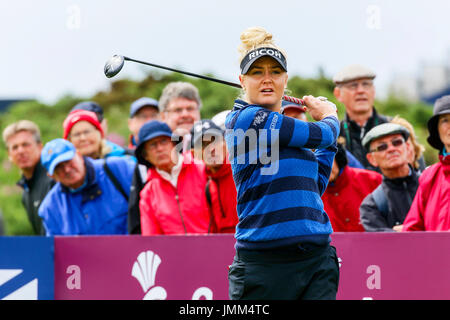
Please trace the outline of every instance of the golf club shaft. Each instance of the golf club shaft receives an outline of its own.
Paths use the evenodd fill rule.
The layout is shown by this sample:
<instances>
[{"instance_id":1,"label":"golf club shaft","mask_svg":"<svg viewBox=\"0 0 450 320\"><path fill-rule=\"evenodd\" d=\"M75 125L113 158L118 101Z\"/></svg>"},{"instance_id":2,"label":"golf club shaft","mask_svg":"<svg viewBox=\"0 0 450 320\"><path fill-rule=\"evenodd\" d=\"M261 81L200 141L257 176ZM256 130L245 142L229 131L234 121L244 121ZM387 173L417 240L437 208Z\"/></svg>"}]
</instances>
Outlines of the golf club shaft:
<instances>
[{"instance_id":1,"label":"golf club shaft","mask_svg":"<svg viewBox=\"0 0 450 320\"><path fill-rule=\"evenodd\" d=\"M241 89L242 88L240 84L230 82L201 75L171 68L138 60L127 57L124 56L124 60L126 60L135 62L155 67L175 72L181 73L187 75L212 81L231 86L237 88Z\"/></svg>"},{"instance_id":2,"label":"golf club shaft","mask_svg":"<svg viewBox=\"0 0 450 320\"><path fill-rule=\"evenodd\" d=\"M158 68L164 69L166 70L180 73L194 77L200 78L206 80L212 81L223 84L231 86L237 88L242 89L241 85L236 83L226 81L206 76L176 69L143 61L131 58L124 56L124 60L129 61L131 61L146 65L152 66ZM301 99L285 95L284 94L283 99L284 100L289 101L297 104L304 105L305 105L304 101Z\"/></svg>"}]
</instances>

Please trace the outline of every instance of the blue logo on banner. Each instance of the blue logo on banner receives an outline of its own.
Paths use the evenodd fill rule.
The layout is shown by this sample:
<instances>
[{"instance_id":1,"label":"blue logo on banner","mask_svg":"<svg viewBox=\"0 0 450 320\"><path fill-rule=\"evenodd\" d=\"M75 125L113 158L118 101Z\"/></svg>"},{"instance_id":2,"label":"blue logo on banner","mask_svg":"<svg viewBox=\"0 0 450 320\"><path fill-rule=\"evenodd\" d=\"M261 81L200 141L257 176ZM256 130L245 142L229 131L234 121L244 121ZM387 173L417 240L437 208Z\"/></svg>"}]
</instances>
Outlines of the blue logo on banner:
<instances>
[{"instance_id":1,"label":"blue logo on banner","mask_svg":"<svg viewBox=\"0 0 450 320\"><path fill-rule=\"evenodd\" d=\"M32 237L0 237L0 299L11 300L54 300L54 241L53 237L34 236Z\"/></svg>"}]
</instances>

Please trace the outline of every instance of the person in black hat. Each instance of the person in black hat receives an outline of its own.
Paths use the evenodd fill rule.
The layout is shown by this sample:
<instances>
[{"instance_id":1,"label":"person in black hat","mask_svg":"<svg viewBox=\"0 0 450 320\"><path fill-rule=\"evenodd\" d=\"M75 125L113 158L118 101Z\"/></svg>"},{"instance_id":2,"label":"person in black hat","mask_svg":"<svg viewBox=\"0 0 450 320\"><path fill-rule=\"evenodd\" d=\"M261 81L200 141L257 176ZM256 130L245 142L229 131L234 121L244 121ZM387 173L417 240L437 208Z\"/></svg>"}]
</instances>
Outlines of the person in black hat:
<instances>
[{"instance_id":1,"label":"person in black hat","mask_svg":"<svg viewBox=\"0 0 450 320\"><path fill-rule=\"evenodd\" d=\"M418 173L410 163L408 148L406 143L410 135L409 131L404 127L398 124L390 123L384 123L373 128L367 133L362 142L367 151L367 160L375 167L379 167L383 175L383 180L380 186L365 198L361 204L360 209L361 222L366 231L375 231L388 232L401 231L404 220L412 203L418 187Z\"/></svg>"},{"instance_id":2,"label":"person in black hat","mask_svg":"<svg viewBox=\"0 0 450 320\"><path fill-rule=\"evenodd\" d=\"M427 140L430 145L439 151L439 162L431 166L424 170L419 180L419 186L413 203L404 222L403 231L450 231L450 212L449 208L450 200L450 101L450 95L446 95L436 100L433 111L433 115L429 120L427 124L429 133Z\"/></svg>"},{"instance_id":3,"label":"person in black hat","mask_svg":"<svg viewBox=\"0 0 450 320\"><path fill-rule=\"evenodd\" d=\"M238 219L236 210L237 200L236 188L232 174L231 165L228 158L228 154L224 137L224 130L222 129L211 120L206 119L195 122L191 131L191 147L195 158L204 161L208 178L208 182L205 188L207 199L215 219L215 228L218 233L234 233Z\"/></svg>"}]
</instances>

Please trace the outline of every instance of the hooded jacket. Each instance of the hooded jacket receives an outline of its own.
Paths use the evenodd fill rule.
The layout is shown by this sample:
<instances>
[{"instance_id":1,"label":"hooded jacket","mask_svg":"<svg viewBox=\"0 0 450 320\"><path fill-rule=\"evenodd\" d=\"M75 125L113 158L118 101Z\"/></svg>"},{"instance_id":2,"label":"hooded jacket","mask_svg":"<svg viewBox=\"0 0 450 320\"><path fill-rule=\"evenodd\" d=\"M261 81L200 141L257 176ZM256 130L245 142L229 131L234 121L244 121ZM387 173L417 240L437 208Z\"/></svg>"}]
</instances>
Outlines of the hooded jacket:
<instances>
[{"instance_id":1,"label":"hooded jacket","mask_svg":"<svg viewBox=\"0 0 450 320\"><path fill-rule=\"evenodd\" d=\"M190 151L183 153L184 159L178 177L176 187L170 182L159 174L153 165L148 171L148 180L141 192L139 205L140 209L142 235L207 233L212 230L213 223L213 219L208 206L205 191L207 179L204 162L194 161Z\"/></svg>"},{"instance_id":2,"label":"hooded jacket","mask_svg":"<svg viewBox=\"0 0 450 320\"><path fill-rule=\"evenodd\" d=\"M426 169L419 178L419 186L416 195L406 218L403 224L403 231L450 231L450 156L445 156L439 155L440 161Z\"/></svg>"},{"instance_id":3,"label":"hooded jacket","mask_svg":"<svg viewBox=\"0 0 450 320\"><path fill-rule=\"evenodd\" d=\"M330 183L322 197L324 208L330 219L334 232L348 232L352 231L361 232L365 231L360 221L360 215L359 210L361 203L365 197L373 191L382 181L382 175L376 172L370 170L354 168L346 165L334 183Z\"/></svg>"},{"instance_id":4,"label":"hooded jacket","mask_svg":"<svg viewBox=\"0 0 450 320\"><path fill-rule=\"evenodd\" d=\"M232 174L231 165L228 161L227 163L222 164L218 171L212 173L207 167L206 172L209 179L209 189L211 197L212 209L215 220L216 230L219 233L234 233L237 222L238 224L237 207L237 194L235 185Z\"/></svg>"}]
</instances>

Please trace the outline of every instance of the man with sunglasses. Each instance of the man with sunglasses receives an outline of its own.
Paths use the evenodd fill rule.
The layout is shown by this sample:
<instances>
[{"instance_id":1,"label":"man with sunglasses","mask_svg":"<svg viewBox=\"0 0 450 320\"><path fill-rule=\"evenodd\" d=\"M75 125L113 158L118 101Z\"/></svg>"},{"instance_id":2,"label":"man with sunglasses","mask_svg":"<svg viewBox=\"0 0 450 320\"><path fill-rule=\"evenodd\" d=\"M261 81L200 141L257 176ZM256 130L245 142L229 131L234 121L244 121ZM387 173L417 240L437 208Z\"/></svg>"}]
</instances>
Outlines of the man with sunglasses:
<instances>
[{"instance_id":1,"label":"man with sunglasses","mask_svg":"<svg viewBox=\"0 0 450 320\"><path fill-rule=\"evenodd\" d=\"M333 78L335 85L334 94L338 101L345 105L346 113L344 118L340 124L340 135L346 139L346 147L366 169L374 170L380 172L377 168L372 166L366 158L366 151L362 145L362 140L365 134L374 127L378 125L389 121L388 117L378 114L374 107L375 91L375 87L373 82L376 75L373 71L364 66L354 64L347 66L337 73Z\"/></svg>"},{"instance_id":2,"label":"man with sunglasses","mask_svg":"<svg viewBox=\"0 0 450 320\"><path fill-rule=\"evenodd\" d=\"M383 176L383 180L380 186L365 198L361 204L360 209L360 216L362 225L366 231L401 231L402 225L412 203L418 187L418 175L414 168L408 163L408 152L406 142L409 137L409 131L404 127L400 125L392 123L385 123L377 126L370 130L363 138L362 143L367 152L367 160L374 167L380 169Z\"/></svg>"}]
</instances>

